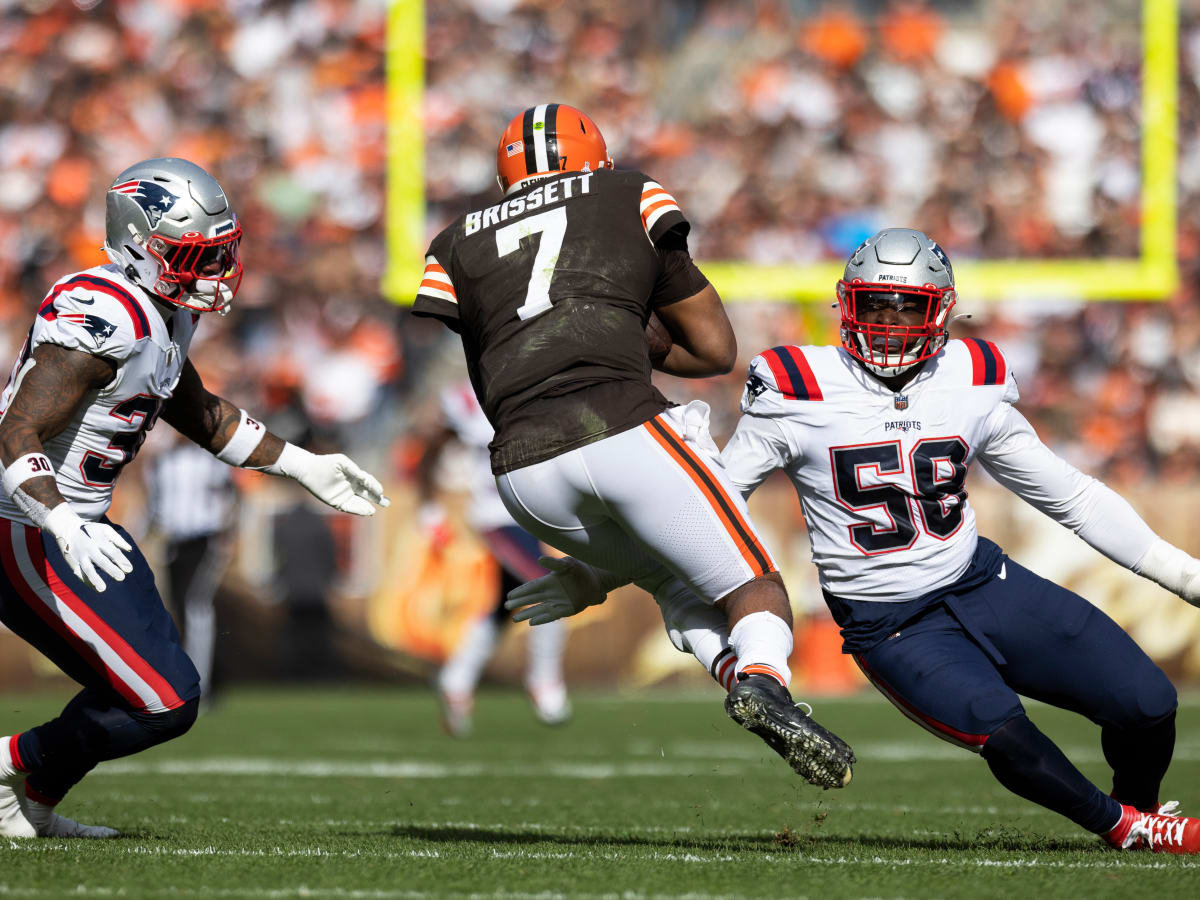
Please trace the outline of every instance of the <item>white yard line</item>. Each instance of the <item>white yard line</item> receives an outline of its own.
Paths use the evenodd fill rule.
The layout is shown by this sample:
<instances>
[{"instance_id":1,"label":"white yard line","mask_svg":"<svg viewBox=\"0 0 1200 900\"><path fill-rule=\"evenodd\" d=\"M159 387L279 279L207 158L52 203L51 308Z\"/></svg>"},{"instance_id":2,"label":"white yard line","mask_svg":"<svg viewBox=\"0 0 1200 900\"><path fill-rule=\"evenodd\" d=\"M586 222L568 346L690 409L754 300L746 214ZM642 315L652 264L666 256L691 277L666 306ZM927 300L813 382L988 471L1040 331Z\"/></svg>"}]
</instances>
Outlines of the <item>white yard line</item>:
<instances>
[{"instance_id":1,"label":"white yard line","mask_svg":"<svg viewBox=\"0 0 1200 900\"><path fill-rule=\"evenodd\" d=\"M282 759L262 757L209 757L146 761L138 756L101 764L93 774L101 776L258 776L320 778L442 779L447 778L552 778L590 780L703 776L743 776L765 766L777 766L775 757L755 746L742 747L715 742L711 747L702 742L678 742L652 752L640 746L636 748L645 759L581 762L549 760L538 764L479 761L437 762L424 759L402 758L368 760ZM855 746L860 765L903 764L925 761L981 764L977 755L933 740L916 743L873 743ZM1063 750L1072 761L1083 764L1104 762L1100 750L1069 747ZM1200 761L1200 751L1186 746L1175 751L1174 762Z\"/></svg>"},{"instance_id":2,"label":"white yard line","mask_svg":"<svg viewBox=\"0 0 1200 900\"><path fill-rule=\"evenodd\" d=\"M1200 861L1180 860L1159 861L1141 854L1102 853L1095 860L1067 861L1029 857L1017 859L978 859L893 857L848 855L830 856L812 855L796 852L761 853L756 851L741 857L725 853L697 851L677 852L653 850L639 853L636 847L626 846L616 851L580 851L502 850L493 848L489 855L493 859L546 860L562 861L576 859L583 861L606 860L624 862L647 861L710 865L742 861L813 866L871 866L887 868L1011 869L1067 870L1155 870L1200 869ZM127 846L113 844L109 854L136 857L225 857L266 859L331 858L410 860L415 858L444 859L448 865L461 866L465 855L459 850L447 855L434 850L415 849L407 851L326 850L320 847L290 849L278 847L269 849L200 847L188 848L137 845ZM40 853L71 852L82 845L78 843L11 841L8 850ZM487 894L470 896L491 897L500 895Z\"/></svg>"}]
</instances>

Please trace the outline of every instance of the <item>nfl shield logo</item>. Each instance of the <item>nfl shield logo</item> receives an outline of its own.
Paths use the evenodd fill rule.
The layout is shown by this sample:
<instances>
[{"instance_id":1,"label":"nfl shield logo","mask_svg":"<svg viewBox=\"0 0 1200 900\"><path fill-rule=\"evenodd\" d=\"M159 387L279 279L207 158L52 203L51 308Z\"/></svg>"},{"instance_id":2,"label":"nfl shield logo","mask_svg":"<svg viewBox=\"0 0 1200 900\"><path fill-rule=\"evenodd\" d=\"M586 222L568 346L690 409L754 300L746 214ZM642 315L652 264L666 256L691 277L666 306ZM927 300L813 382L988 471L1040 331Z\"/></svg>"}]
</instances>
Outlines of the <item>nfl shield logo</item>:
<instances>
[{"instance_id":1,"label":"nfl shield logo","mask_svg":"<svg viewBox=\"0 0 1200 900\"><path fill-rule=\"evenodd\" d=\"M908 399L906 395L900 394L896 394L894 397L894 408L897 410L905 410L908 406Z\"/></svg>"},{"instance_id":2,"label":"nfl shield logo","mask_svg":"<svg viewBox=\"0 0 1200 900\"><path fill-rule=\"evenodd\" d=\"M524 152L524 148L523 141L519 140L505 146L507 157L507 159Z\"/></svg>"}]
</instances>

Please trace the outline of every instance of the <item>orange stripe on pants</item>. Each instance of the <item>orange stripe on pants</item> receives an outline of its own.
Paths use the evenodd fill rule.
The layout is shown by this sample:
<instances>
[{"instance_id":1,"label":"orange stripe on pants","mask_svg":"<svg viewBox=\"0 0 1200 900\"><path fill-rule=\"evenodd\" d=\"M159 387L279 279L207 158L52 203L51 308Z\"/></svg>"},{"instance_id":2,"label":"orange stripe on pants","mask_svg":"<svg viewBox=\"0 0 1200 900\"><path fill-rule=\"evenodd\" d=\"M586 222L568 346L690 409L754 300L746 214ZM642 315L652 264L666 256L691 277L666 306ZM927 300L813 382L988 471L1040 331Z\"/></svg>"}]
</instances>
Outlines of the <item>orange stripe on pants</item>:
<instances>
[{"instance_id":1,"label":"orange stripe on pants","mask_svg":"<svg viewBox=\"0 0 1200 900\"><path fill-rule=\"evenodd\" d=\"M715 477L699 458L671 428L657 417L646 422L644 426L657 443L676 461L701 492L734 542L740 553L756 578L775 571L769 555L758 540L753 530L747 523Z\"/></svg>"}]
</instances>

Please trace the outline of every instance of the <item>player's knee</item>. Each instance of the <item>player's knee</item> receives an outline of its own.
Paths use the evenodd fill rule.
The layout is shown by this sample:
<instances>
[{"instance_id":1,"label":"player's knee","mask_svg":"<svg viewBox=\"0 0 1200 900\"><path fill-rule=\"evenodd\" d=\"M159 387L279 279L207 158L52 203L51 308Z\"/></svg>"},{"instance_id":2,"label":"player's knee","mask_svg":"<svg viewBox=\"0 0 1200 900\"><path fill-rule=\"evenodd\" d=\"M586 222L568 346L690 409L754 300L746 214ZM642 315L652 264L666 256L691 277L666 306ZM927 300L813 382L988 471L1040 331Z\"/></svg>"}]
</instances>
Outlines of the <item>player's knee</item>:
<instances>
[{"instance_id":1,"label":"player's knee","mask_svg":"<svg viewBox=\"0 0 1200 900\"><path fill-rule=\"evenodd\" d=\"M1010 766L1029 768L1037 763L1043 753L1048 740L1025 715L1018 715L1008 720L990 733L980 753L990 764L1006 763Z\"/></svg>"},{"instance_id":2,"label":"player's knee","mask_svg":"<svg viewBox=\"0 0 1200 900\"><path fill-rule=\"evenodd\" d=\"M1174 715L1178 705L1178 695L1174 686L1162 670L1155 667L1153 675L1140 680L1136 687L1135 702L1126 706L1130 707L1123 711L1126 721L1118 723L1123 728L1143 728L1152 727Z\"/></svg>"},{"instance_id":3,"label":"player's knee","mask_svg":"<svg viewBox=\"0 0 1200 900\"><path fill-rule=\"evenodd\" d=\"M718 601L716 605L725 612L731 623L755 612L768 612L780 617L790 628L793 622L789 599L782 578L778 572L771 572L752 579Z\"/></svg>"},{"instance_id":4,"label":"player's knee","mask_svg":"<svg viewBox=\"0 0 1200 900\"><path fill-rule=\"evenodd\" d=\"M155 713L139 713L133 714L151 737L153 744L159 744L180 737L190 729L197 719L200 700L196 697L171 710Z\"/></svg>"}]
</instances>

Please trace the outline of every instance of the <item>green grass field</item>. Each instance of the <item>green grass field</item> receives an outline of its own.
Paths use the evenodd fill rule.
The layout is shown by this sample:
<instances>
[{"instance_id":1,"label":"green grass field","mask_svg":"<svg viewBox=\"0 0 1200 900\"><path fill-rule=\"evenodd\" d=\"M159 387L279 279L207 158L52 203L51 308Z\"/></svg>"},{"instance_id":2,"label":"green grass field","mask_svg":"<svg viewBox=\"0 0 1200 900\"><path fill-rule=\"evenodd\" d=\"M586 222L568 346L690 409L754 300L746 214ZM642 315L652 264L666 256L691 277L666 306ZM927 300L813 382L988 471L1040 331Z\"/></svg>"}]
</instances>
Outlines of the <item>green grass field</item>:
<instances>
[{"instance_id":1,"label":"green grass field","mask_svg":"<svg viewBox=\"0 0 1200 900\"><path fill-rule=\"evenodd\" d=\"M400 898L461 897L763 898L1100 898L1200 896L1200 860L1108 851L1072 824L1004 792L976 756L937 741L874 696L817 702L816 715L854 744L860 761L851 788L825 793L799 782L770 752L724 717L717 692L679 697L668 693L576 696L576 721L556 730L535 724L521 695L501 691L481 694L475 737L457 742L439 732L432 696L412 690L296 688L232 693L179 742L98 768L63 805L64 814L121 828L125 837L106 842L16 841L0 847L0 897ZM1193 701L1182 710L1176 760L1163 795L1200 811L1200 707ZM1031 715L1089 775L1107 787L1096 728L1070 715L1035 705ZM63 695L0 696L0 735L53 714Z\"/></svg>"}]
</instances>

